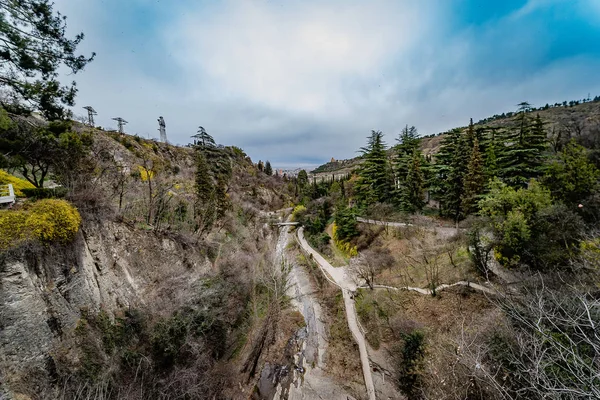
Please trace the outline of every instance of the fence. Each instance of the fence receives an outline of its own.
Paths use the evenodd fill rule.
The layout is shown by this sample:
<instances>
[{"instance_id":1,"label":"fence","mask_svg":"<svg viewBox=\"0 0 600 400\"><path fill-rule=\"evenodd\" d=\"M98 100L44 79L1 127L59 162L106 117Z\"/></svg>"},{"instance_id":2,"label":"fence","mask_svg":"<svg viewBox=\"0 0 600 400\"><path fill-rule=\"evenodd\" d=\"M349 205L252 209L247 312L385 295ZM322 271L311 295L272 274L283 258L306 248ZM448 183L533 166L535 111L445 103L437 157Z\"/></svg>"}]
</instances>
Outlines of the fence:
<instances>
[{"instance_id":1,"label":"fence","mask_svg":"<svg viewBox=\"0 0 600 400\"><path fill-rule=\"evenodd\" d=\"M14 189L11 183L6 185L0 185L0 204L5 203L13 203L15 202L15 198Z\"/></svg>"}]
</instances>

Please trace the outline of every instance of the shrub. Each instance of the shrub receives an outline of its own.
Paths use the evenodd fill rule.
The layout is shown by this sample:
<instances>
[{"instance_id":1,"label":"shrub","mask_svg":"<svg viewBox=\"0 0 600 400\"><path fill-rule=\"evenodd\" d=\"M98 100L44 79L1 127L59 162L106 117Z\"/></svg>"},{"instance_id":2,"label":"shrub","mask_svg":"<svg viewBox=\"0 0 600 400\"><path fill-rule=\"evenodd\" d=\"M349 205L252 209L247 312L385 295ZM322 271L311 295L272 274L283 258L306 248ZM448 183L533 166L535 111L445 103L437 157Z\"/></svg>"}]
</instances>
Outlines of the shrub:
<instances>
[{"instance_id":1,"label":"shrub","mask_svg":"<svg viewBox=\"0 0 600 400\"><path fill-rule=\"evenodd\" d=\"M73 239L79 228L81 217L76 208L65 200L45 199L34 203L22 210L16 211L10 210L0 211L0 250L5 250L27 240L37 239L43 242L59 242L64 243Z\"/></svg>"},{"instance_id":2,"label":"shrub","mask_svg":"<svg viewBox=\"0 0 600 400\"><path fill-rule=\"evenodd\" d=\"M400 387L409 399L417 398L421 381L421 372L423 368L423 361L425 354L425 337L422 331L416 330L408 334L403 335L404 346L401 352L402 357L399 367L399 381Z\"/></svg>"},{"instance_id":3,"label":"shrub","mask_svg":"<svg viewBox=\"0 0 600 400\"><path fill-rule=\"evenodd\" d=\"M65 187L59 187L53 188L26 188L22 189L22 192L26 197L34 199L64 198L67 195L68 191Z\"/></svg>"},{"instance_id":4,"label":"shrub","mask_svg":"<svg viewBox=\"0 0 600 400\"><path fill-rule=\"evenodd\" d=\"M21 197L25 197L23 190L26 189L31 189L36 187L28 181L23 179L18 178L12 175L7 173L6 171L0 170L0 185L12 184L16 196Z\"/></svg>"},{"instance_id":5,"label":"shrub","mask_svg":"<svg viewBox=\"0 0 600 400\"><path fill-rule=\"evenodd\" d=\"M294 208L292 215L292 221L294 221L302 223L302 222L307 211L306 207L303 205L299 205Z\"/></svg>"},{"instance_id":6,"label":"shrub","mask_svg":"<svg viewBox=\"0 0 600 400\"><path fill-rule=\"evenodd\" d=\"M81 217L76 208L66 201L53 199L47 199L33 203L28 210L28 217L26 223L27 229L31 231L33 236L43 241L52 241L67 242L73 239L78 230L81 223Z\"/></svg>"}]
</instances>

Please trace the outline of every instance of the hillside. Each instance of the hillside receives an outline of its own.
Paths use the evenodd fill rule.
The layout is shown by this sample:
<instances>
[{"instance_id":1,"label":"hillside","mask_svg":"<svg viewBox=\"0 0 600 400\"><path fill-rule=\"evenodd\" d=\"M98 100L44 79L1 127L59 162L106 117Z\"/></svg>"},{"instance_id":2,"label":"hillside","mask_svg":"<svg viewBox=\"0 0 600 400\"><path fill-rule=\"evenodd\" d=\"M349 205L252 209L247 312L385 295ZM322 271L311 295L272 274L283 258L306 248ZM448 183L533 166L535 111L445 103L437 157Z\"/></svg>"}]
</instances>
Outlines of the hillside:
<instances>
[{"instance_id":1,"label":"hillside","mask_svg":"<svg viewBox=\"0 0 600 400\"><path fill-rule=\"evenodd\" d=\"M535 115L539 114L549 135L555 137L559 135L563 138L568 136L572 137L594 135L600 135L600 101L597 97L594 101L586 102L564 106L561 104L546 108L544 107L530 111ZM328 173L343 174L347 174L360 163L360 157L346 160L326 163L310 172L319 177ZM509 112L475 122L476 128L486 128L503 129L514 125L514 113ZM424 155L433 155L437 153L445 136L443 132L431 135L423 136L421 142L421 149ZM457 129L465 129L466 125Z\"/></svg>"},{"instance_id":2,"label":"hillside","mask_svg":"<svg viewBox=\"0 0 600 400\"><path fill-rule=\"evenodd\" d=\"M74 123L55 141L45 141L42 148L51 153L62 151L52 143L80 143L85 151L78 156L71 145L71 160L52 158L46 181L62 185L63 191L36 189L34 194L59 198L43 199L20 197L12 209L0 210L0 313L3 322L0 331L0 397L27 399L79 398L100 393L128 393L125 398L206 397L245 398L243 392L251 392L266 361L282 358L281 351L267 356L269 348L280 348L298 329L298 313L288 308L277 311L275 321L270 310L282 299L271 295L271 286L280 284L272 279L271 268L279 269L274 257L277 233L268 223L267 212L289 206L294 200L286 181L260 172L240 148L231 147L191 148L174 146L114 132L106 132ZM206 204L198 202L198 152L210 161L202 183L215 186ZM16 118L11 129L2 131L2 137L18 138L23 119ZM263 339L264 329L270 335L278 334L257 352L255 348ZM225 393L244 381L244 390ZM256 363L252 371L242 368L246 363ZM19 174L19 167L7 168L10 173ZM9 145L18 146L20 142L14 139ZM37 126L45 133L45 124Z\"/></svg>"}]
</instances>

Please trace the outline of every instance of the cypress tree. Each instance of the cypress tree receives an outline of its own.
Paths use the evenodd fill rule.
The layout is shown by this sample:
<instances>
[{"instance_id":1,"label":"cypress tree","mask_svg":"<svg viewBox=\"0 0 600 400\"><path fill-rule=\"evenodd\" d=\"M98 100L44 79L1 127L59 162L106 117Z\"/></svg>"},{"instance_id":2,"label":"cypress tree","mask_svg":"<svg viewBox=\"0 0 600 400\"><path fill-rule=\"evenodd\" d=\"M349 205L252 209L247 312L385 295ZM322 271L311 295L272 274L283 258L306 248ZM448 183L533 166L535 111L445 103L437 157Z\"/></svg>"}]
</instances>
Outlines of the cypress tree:
<instances>
[{"instance_id":1,"label":"cypress tree","mask_svg":"<svg viewBox=\"0 0 600 400\"><path fill-rule=\"evenodd\" d=\"M366 205L378 202L384 202L389 199L390 189L390 176L385 144L383 141L383 132L373 130L368 138L367 146L361 148L362 155L364 160L358 171L359 177L356 184L356 191L358 199Z\"/></svg>"},{"instance_id":2,"label":"cypress tree","mask_svg":"<svg viewBox=\"0 0 600 400\"><path fill-rule=\"evenodd\" d=\"M271 176L273 174L273 170L270 161L267 160L265 165L264 172L269 176Z\"/></svg>"}]
</instances>

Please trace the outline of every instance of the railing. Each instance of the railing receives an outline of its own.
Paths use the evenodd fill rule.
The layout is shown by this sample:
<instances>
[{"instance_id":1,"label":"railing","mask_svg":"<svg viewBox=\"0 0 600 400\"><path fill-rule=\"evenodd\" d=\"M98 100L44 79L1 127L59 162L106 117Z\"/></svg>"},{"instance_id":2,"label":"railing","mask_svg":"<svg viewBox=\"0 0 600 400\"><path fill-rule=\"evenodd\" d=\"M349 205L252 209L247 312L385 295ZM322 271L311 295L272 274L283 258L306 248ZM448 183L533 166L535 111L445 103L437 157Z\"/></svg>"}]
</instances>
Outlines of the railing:
<instances>
[{"instance_id":1,"label":"railing","mask_svg":"<svg viewBox=\"0 0 600 400\"><path fill-rule=\"evenodd\" d=\"M0 203L13 203L15 202L15 198L14 189L11 183L6 185L0 185Z\"/></svg>"}]
</instances>

